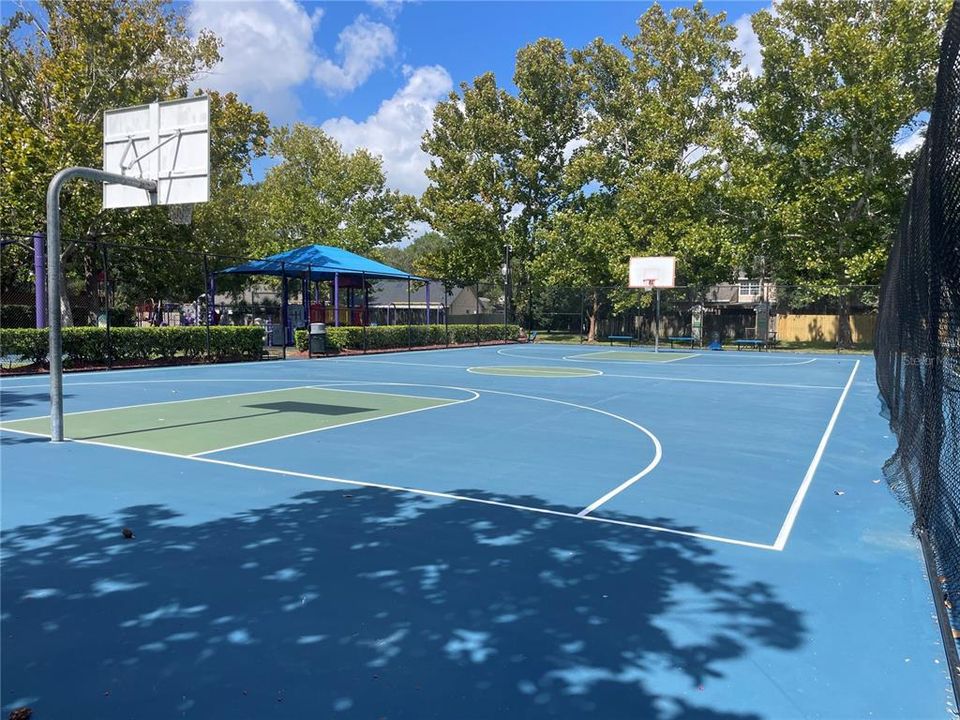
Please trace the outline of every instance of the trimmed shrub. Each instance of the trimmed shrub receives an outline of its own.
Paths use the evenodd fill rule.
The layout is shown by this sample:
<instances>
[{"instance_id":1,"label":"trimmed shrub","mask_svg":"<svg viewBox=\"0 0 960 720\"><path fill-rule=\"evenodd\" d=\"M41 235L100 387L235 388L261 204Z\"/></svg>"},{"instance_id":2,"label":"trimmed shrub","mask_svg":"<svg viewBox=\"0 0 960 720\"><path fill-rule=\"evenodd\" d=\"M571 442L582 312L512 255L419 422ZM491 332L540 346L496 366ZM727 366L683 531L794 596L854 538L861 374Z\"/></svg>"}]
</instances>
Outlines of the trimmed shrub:
<instances>
[{"instance_id":1,"label":"trimmed shrub","mask_svg":"<svg viewBox=\"0 0 960 720\"><path fill-rule=\"evenodd\" d=\"M517 340L521 329L516 325L459 325L453 325L446 329L441 325L396 325L368 327L366 334L366 347L371 350L390 349L439 345L446 345L448 335L450 344L465 344L497 340ZM364 332L362 327L354 326L327 327L326 345L327 351L336 353L343 349L362 350L364 346ZM306 329L295 330L295 347L302 352L307 352L309 335Z\"/></svg>"},{"instance_id":2,"label":"trimmed shrub","mask_svg":"<svg viewBox=\"0 0 960 720\"><path fill-rule=\"evenodd\" d=\"M17 357L35 364L45 363L48 353L48 338L46 330L33 328L0 328L0 355L5 356Z\"/></svg>"},{"instance_id":3,"label":"trimmed shrub","mask_svg":"<svg viewBox=\"0 0 960 720\"><path fill-rule=\"evenodd\" d=\"M123 327L111 328L109 346L107 342L107 332L105 327L67 327L62 330L64 359L67 365L101 364L107 362L109 352L114 360L149 360L158 359L169 362L178 357L197 359L205 356L207 348L207 329L203 327L176 327ZM210 326L210 358L216 360L256 359L261 356L263 345L263 328L256 326ZM48 355L48 331L44 329L20 329L2 328L0 332L0 353L6 356L16 356L37 364L45 363Z\"/></svg>"}]
</instances>

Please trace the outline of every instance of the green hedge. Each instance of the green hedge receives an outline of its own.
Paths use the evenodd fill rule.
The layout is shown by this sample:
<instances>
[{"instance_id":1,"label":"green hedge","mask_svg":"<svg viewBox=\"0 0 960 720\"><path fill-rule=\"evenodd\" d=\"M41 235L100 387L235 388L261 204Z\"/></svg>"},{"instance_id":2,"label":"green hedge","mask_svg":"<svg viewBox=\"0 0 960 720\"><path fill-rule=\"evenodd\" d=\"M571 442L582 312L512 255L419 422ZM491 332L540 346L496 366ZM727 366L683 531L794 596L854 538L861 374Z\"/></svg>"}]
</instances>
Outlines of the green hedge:
<instances>
[{"instance_id":1,"label":"green hedge","mask_svg":"<svg viewBox=\"0 0 960 720\"><path fill-rule=\"evenodd\" d=\"M518 325L510 325L490 324L488 325L452 325L446 328L442 325L404 325L368 327L366 334L366 348L371 350L442 345L451 344L463 344L498 340L516 340L521 332ZM358 326L332 327L327 326L326 347L328 352L338 352L345 349L358 350L364 349L364 329ZM308 331L304 329L295 330L295 342L298 350L305 353L308 348Z\"/></svg>"},{"instance_id":2,"label":"green hedge","mask_svg":"<svg viewBox=\"0 0 960 720\"><path fill-rule=\"evenodd\" d=\"M123 327L111 328L108 348L106 327L63 327L63 352L66 363L70 365L98 364L106 362L108 349L113 360L147 360L158 359L170 361L177 357L195 359L205 357L207 344L206 327ZM263 346L263 328L256 326L215 326L210 328L210 358L217 360L255 359L261 357ZM44 329L25 329L1 328L0 333L0 355L16 356L36 364L45 363L48 355L48 331Z\"/></svg>"}]
</instances>

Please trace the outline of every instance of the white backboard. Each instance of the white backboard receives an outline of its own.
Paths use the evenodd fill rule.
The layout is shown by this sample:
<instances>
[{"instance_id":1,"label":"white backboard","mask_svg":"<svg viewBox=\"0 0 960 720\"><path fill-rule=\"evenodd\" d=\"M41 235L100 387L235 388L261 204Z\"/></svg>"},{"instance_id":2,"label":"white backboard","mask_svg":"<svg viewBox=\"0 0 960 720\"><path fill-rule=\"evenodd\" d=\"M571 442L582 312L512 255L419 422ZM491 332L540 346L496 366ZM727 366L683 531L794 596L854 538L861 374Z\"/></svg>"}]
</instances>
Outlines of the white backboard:
<instances>
[{"instance_id":1,"label":"white backboard","mask_svg":"<svg viewBox=\"0 0 960 720\"><path fill-rule=\"evenodd\" d=\"M675 257L669 256L662 257L631 257L629 263L629 287L650 289L655 288L671 288L675 286Z\"/></svg>"},{"instance_id":2,"label":"white backboard","mask_svg":"<svg viewBox=\"0 0 960 720\"><path fill-rule=\"evenodd\" d=\"M156 204L167 205L206 202L209 196L209 99L206 95L189 98L105 111L103 121L103 169L108 172L158 181ZM148 191L122 185L105 183L103 187L103 208L145 206L154 203Z\"/></svg>"}]
</instances>

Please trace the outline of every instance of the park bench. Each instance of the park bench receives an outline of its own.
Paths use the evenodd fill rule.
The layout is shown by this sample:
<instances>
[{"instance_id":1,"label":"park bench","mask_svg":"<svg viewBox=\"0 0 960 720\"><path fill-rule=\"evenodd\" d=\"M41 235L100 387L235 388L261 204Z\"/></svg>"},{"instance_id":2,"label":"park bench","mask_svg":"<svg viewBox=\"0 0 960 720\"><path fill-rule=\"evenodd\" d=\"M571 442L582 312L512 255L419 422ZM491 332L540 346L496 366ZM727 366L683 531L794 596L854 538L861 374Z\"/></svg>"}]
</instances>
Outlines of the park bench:
<instances>
[{"instance_id":1,"label":"park bench","mask_svg":"<svg viewBox=\"0 0 960 720\"><path fill-rule=\"evenodd\" d=\"M608 335L607 339L610 343L611 347L615 341L628 342L628 346L632 346L633 336L625 335Z\"/></svg>"}]
</instances>

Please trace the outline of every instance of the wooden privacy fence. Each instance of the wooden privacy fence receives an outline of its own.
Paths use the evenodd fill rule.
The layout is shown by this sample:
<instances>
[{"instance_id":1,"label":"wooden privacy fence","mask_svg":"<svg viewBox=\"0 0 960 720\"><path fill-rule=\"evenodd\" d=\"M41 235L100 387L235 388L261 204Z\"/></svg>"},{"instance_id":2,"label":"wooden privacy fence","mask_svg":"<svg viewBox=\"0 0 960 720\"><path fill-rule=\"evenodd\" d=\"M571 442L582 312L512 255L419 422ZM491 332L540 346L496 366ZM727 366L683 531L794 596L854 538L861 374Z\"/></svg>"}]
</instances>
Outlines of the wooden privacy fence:
<instances>
[{"instance_id":1,"label":"wooden privacy fence","mask_svg":"<svg viewBox=\"0 0 960 720\"><path fill-rule=\"evenodd\" d=\"M776 319L776 330L778 340L786 342L836 342L840 318L837 314L779 314ZM854 314L846 318L850 332L850 339L855 343L870 344L874 342L876 326L876 314Z\"/></svg>"}]
</instances>

